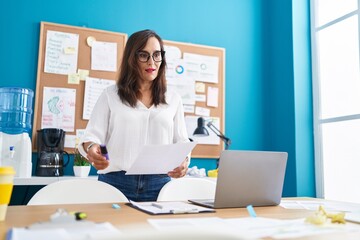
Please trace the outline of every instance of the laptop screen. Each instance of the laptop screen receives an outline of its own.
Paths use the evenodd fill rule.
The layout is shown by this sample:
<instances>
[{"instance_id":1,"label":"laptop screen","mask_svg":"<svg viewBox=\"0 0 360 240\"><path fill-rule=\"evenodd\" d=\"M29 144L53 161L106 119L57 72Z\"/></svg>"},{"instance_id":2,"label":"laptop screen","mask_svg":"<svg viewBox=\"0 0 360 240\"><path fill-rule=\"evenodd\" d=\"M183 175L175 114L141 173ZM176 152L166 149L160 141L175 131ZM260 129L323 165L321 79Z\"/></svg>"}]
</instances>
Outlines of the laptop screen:
<instances>
[{"instance_id":1,"label":"laptop screen","mask_svg":"<svg viewBox=\"0 0 360 240\"><path fill-rule=\"evenodd\" d=\"M219 208L244 207L249 205L258 206L267 206L278 205L281 199L285 174L288 153L284 152L256 151L225 150L221 154L219 164L217 183L214 204L204 204L200 201L192 200L192 202L210 207Z\"/></svg>"}]
</instances>

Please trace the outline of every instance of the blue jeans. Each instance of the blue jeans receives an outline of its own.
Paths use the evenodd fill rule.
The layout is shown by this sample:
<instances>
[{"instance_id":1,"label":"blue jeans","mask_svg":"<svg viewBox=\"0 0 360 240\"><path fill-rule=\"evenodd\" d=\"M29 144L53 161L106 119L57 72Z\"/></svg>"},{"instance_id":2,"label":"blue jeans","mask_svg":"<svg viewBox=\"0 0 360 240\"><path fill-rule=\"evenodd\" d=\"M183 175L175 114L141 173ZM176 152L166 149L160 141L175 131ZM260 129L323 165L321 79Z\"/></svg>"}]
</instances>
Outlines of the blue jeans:
<instances>
[{"instance_id":1,"label":"blue jeans","mask_svg":"<svg viewBox=\"0 0 360 240\"><path fill-rule=\"evenodd\" d=\"M146 175L125 175L126 171L120 171L118 172L112 172L105 174L99 174L98 180L105 182L115 187L121 191L129 200L138 201L156 201L161 188L172 179L166 174Z\"/></svg>"}]
</instances>

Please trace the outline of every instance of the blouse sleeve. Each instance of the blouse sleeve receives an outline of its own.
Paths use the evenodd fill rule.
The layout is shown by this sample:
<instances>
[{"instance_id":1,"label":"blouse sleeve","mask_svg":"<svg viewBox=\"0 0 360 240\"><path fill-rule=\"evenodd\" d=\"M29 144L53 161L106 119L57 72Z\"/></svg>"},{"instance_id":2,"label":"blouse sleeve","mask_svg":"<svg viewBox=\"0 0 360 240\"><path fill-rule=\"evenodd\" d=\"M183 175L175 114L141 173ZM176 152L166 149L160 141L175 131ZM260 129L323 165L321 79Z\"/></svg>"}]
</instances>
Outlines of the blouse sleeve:
<instances>
[{"instance_id":1,"label":"blouse sleeve","mask_svg":"<svg viewBox=\"0 0 360 240\"><path fill-rule=\"evenodd\" d=\"M181 98L179 96L179 99L176 112L174 118L174 143L185 142L189 142L189 140L188 136L185 122L184 111Z\"/></svg>"}]
</instances>

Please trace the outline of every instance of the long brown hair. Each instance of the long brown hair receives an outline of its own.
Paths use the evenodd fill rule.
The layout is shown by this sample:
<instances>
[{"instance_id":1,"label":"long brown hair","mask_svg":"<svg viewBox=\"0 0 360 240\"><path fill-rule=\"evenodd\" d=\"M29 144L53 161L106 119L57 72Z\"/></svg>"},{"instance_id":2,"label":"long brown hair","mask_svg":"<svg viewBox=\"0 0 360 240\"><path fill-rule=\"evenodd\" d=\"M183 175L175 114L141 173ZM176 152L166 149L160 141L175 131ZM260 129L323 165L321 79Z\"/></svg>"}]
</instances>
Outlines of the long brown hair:
<instances>
[{"instance_id":1,"label":"long brown hair","mask_svg":"<svg viewBox=\"0 0 360 240\"><path fill-rule=\"evenodd\" d=\"M120 75L119 79L117 83L118 89L118 94L122 102L127 104L132 107L136 107L137 100L141 98L140 85L139 86L140 76L140 71L136 53L144 48L149 38L154 37L160 42L161 51L164 51L164 47L162 39L153 31L148 29L133 33L129 38L126 44L120 69ZM152 84L152 102L156 107L160 104L166 104L165 94L166 92L166 80L165 76L166 62L165 56L164 56L161 63L160 67L158 71L158 75Z\"/></svg>"}]
</instances>

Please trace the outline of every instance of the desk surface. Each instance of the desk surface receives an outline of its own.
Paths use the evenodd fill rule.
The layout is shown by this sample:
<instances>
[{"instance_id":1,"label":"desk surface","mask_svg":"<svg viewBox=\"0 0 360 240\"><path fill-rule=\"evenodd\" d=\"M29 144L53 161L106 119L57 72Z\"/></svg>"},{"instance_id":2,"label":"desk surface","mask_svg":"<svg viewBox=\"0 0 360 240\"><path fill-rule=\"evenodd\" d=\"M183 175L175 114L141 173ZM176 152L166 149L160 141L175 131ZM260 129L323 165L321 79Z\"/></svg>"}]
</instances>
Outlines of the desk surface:
<instances>
[{"instance_id":1,"label":"desk surface","mask_svg":"<svg viewBox=\"0 0 360 240\"><path fill-rule=\"evenodd\" d=\"M79 178L81 177L70 176L50 177L45 177L33 176L29 178L23 178L15 177L14 180L14 184L15 186L22 185L27 185L25 186L34 185L47 185L51 183L63 180L73 179L75 178ZM93 175L91 176L85 177L85 178L93 180L97 180L98 176L97 175Z\"/></svg>"},{"instance_id":2,"label":"desk surface","mask_svg":"<svg viewBox=\"0 0 360 240\"><path fill-rule=\"evenodd\" d=\"M147 221L150 218L156 219L171 218L192 218L211 217L230 218L247 217L249 216L246 208L239 208L217 209L215 213L184 214L174 215L149 215L124 204L120 204L122 209L113 209L111 204L71 204L67 205L57 205L35 206L9 206L7 212L6 219L4 222L0 222L0 239L4 239L7 230L13 227L24 227L40 221L48 221L50 215L54 213L57 209L62 208L70 212L73 211L78 211L87 212L88 220L96 222L109 222L120 229L121 231L126 233L129 228L133 230L134 225L140 225L143 227L151 228ZM303 218L310 215L314 212L312 211L301 209L286 209L279 206L275 206L271 207L256 207L255 210L258 216L265 217L283 219L288 219ZM355 232L339 235L335 234L331 234L301 238L302 239L360 239L360 233L353 233Z\"/></svg>"}]
</instances>

